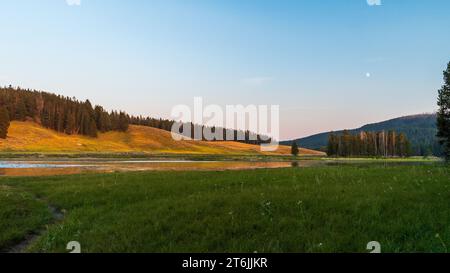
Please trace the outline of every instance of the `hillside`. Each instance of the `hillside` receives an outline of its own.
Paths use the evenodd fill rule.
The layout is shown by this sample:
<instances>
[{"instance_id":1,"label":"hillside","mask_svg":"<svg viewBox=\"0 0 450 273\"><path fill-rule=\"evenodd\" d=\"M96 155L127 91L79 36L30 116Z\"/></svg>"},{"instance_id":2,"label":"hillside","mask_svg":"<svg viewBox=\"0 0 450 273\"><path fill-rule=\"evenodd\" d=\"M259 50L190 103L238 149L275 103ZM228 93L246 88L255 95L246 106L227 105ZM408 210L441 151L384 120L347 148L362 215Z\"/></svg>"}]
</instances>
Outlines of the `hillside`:
<instances>
[{"instance_id":1,"label":"hillside","mask_svg":"<svg viewBox=\"0 0 450 273\"><path fill-rule=\"evenodd\" d=\"M437 141L436 137L437 131L435 114L423 114L419 115L406 116L377 123L369 124L356 129L348 130L352 134L364 131L373 132L385 130L386 131L393 130L399 133L404 133L411 143L414 155L423 155L430 151L435 155L440 155L442 151L440 146ZM295 140L303 147L322 151L327 144L330 132L327 132ZM282 145L291 145L293 141L284 141ZM339 135L342 134L343 130L334 132Z\"/></svg>"},{"instance_id":2,"label":"hillside","mask_svg":"<svg viewBox=\"0 0 450 273\"><path fill-rule=\"evenodd\" d=\"M99 133L104 133L113 131L118 132L125 132L130 125L146 126L171 132L175 120L159 119L151 117L134 116L122 111L114 111L108 112L100 105L94 105L88 100L84 101L80 101L73 97L67 97L43 91L33 90L10 87L0 87L0 138L5 138L8 134L8 125L10 121L27 121L31 120L40 124L45 128L52 129L58 132L73 135L75 134L93 137L97 137ZM270 143L267 137L248 131L244 132L230 128L210 127L200 124L187 123L186 125L194 127L193 131L198 131L203 132L204 128L219 130L223 130L225 136L235 135L233 139L243 143L252 144ZM238 139L239 132L245 135L245 139Z\"/></svg>"},{"instance_id":3,"label":"hillside","mask_svg":"<svg viewBox=\"0 0 450 273\"><path fill-rule=\"evenodd\" d=\"M36 123L32 122L23 122L13 121L9 129L8 138L5 140L0 138L0 152L26 152L49 153L123 153L142 152L154 154L222 154L226 155L253 154L273 154L290 155L290 148L282 145L277 152L271 153L264 153L260 152L260 146L234 142L230 142L174 141L170 132L145 126L140 126L130 125L126 132L113 131L104 133L99 133L97 138L77 135L69 135L44 128ZM324 155L319 152L305 149L300 150L301 155Z\"/></svg>"}]
</instances>

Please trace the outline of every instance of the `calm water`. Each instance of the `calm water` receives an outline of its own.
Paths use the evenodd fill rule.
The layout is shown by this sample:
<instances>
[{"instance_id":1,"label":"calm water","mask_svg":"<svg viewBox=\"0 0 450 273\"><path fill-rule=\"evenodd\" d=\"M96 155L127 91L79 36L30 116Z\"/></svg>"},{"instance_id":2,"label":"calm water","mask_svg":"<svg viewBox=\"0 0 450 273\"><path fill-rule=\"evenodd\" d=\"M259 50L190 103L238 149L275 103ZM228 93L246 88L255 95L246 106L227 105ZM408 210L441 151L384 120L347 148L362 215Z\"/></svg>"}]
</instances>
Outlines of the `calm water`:
<instances>
[{"instance_id":1,"label":"calm water","mask_svg":"<svg viewBox=\"0 0 450 273\"><path fill-rule=\"evenodd\" d=\"M0 176L35 176L58 175L83 173L98 172L133 171L172 170L176 171L191 170L234 170L247 169L270 168L282 168L292 166L290 162L245 162L223 161L180 161L176 160L164 161L141 160L137 161L112 161L90 160L85 162L75 161L0 161Z\"/></svg>"},{"instance_id":2,"label":"calm water","mask_svg":"<svg viewBox=\"0 0 450 273\"><path fill-rule=\"evenodd\" d=\"M57 164L41 164L35 163L37 164L27 163L20 163L4 162L0 162L0 169L26 169L30 168L30 169L51 168L67 168L84 167L84 165L77 165Z\"/></svg>"},{"instance_id":3,"label":"calm water","mask_svg":"<svg viewBox=\"0 0 450 273\"><path fill-rule=\"evenodd\" d=\"M150 171L167 170L180 171L203 170L238 170L268 168L305 167L309 167L329 165L345 165L350 164L360 166L367 166L368 164L389 165L396 165L425 164L418 162L383 162L345 161L306 160L295 162L254 162L248 161L244 162L228 161L191 161L171 160L167 161L141 160L114 161L96 160L90 160L86 161L0 161L0 176L37 176L60 175L68 174L113 172L118 171Z\"/></svg>"}]
</instances>

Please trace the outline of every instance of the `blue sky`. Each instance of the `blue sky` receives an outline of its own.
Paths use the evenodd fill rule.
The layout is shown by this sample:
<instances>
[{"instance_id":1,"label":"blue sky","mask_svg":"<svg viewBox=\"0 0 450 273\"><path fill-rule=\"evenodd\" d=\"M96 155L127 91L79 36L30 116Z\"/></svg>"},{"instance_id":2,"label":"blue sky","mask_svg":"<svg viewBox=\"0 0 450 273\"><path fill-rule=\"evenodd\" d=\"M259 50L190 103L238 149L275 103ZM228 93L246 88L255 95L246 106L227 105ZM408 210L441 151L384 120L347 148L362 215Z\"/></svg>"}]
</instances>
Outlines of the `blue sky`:
<instances>
[{"instance_id":1,"label":"blue sky","mask_svg":"<svg viewBox=\"0 0 450 273\"><path fill-rule=\"evenodd\" d=\"M103 105L110 109L122 109L134 114L168 117L173 106L180 104L192 105L195 96L202 96L206 104L279 104L281 108L281 135L283 139L304 136L328 130L357 127L364 124L404 115L435 111L436 92L442 82L442 71L450 60L450 0L382 0L380 5L369 6L366 0L298 0L294 1L238 0L151 0L81 0L81 5L68 5L65 0L1 0L0 7L2 14L0 21L0 85L19 85L23 87L41 89L82 99L88 98L94 103Z\"/></svg>"}]
</instances>

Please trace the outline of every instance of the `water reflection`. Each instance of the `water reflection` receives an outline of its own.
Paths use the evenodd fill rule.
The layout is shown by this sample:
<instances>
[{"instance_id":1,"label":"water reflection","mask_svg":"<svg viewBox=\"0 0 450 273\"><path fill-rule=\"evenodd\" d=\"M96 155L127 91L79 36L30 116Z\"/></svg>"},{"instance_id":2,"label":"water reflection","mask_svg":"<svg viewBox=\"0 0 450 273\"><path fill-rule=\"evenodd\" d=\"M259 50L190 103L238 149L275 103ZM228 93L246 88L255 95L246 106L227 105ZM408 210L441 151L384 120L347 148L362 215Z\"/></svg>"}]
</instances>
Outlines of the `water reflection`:
<instances>
[{"instance_id":1,"label":"water reflection","mask_svg":"<svg viewBox=\"0 0 450 273\"><path fill-rule=\"evenodd\" d=\"M244 162L232 161L181 161L177 160L171 161L147 161L143 160L135 161L131 160L123 161L117 160L113 161L99 160L89 160L83 161L8 161L0 162L0 176L42 176L63 175L85 173L98 173L136 171L183 171L206 170L240 170L268 168L299 168L323 166L335 166L350 165L358 167L377 166L410 165L424 164L424 162L387 162L385 161L373 162L349 160L350 161L336 160L303 160L279 162L258 162L248 161ZM435 164L431 161L430 164Z\"/></svg>"},{"instance_id":2,"label":"water reflection","mask_svg":"<svg viewBox=\"0 0 450 273\"><path fill-rule=\"evenodd\" d=\"M291 166L291 162L246 162L224 161L133 161L90 161L84 162L64 162L60 161L52 162L40 162L36 161L20 162L0 162L0 176L37 176L60 175L94 172L137 171L156 171L160 170L170 171L218 170L238 170L268 168L286 168Z\"/></svg>"}]
</instances>

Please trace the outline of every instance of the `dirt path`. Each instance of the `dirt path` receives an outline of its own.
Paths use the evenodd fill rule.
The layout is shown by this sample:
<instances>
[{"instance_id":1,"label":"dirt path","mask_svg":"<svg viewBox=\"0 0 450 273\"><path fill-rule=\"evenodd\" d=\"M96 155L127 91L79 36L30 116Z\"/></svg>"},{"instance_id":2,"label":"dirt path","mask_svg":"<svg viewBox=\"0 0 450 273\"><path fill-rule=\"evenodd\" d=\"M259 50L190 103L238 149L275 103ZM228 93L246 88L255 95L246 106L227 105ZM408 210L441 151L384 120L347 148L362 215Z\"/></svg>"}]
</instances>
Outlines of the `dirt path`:
<instances>
[{"instance_id":1,"label":"dirt path","mask_svg":"<svg viewBox=\"0 0 450 273\"><path fill-rule=\"evenodd\" d=\"M46 230L42 229L26 236L24 240L23 240L19 243L11 247L7 250L7 253L22 253L26 251L33 243L39 239L39 237L43 235ZM52 224L57 223L63 220L64 218L64 214L60 210L55 207L51 205L48 205L48 209L49 211L52 215L52 221L48 224ZM36 200L40 201L45 202L45 200L39 199Z\"/></svg>"}]
</instances>

